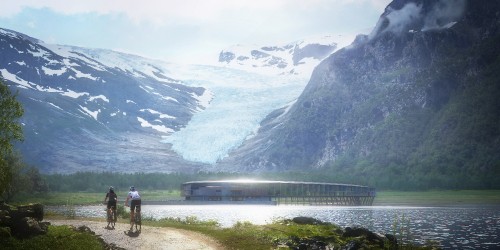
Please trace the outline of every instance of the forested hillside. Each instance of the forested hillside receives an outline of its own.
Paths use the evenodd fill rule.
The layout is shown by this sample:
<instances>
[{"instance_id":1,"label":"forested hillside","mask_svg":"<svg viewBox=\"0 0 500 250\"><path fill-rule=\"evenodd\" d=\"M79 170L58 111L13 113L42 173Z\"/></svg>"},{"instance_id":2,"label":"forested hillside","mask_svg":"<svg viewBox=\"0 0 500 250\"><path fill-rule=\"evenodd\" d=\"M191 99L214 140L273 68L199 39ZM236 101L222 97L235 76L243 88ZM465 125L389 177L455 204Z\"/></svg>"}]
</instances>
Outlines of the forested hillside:
<instances>
[{"instance_id":1,"label":"forested hillside","mask_svg":"<svg viewBox=\"0 0 500 250\"><path fill-rule=\"evenodd\" d=\"M498 188L500 175L500 30L500 3L495 1L393 1L386 9L373 32L366 36L359 36L352 45L337 52L322 62L316 69L303 93L294 105L271 114L263 123L258 135L233 152L230 157L219 164L229 169L236 165L238 170L265 171L305 170L316 172L337 181L360 183L386 188ZM402 13L409 14L408 18L398 19Z\"/></svg>"}]
</instances>

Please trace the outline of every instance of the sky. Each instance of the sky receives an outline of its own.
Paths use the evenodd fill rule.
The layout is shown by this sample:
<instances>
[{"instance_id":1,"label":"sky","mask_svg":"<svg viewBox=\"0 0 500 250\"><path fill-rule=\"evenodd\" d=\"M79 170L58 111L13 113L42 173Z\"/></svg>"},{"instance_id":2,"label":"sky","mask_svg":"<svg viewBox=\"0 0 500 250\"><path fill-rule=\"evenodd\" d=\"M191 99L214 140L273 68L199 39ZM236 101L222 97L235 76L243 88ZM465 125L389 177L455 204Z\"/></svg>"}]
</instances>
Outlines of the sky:
<instances>
[{"instance_id":1,"label":"sky","mask_svg":"<svg viewBox=\"0 0 500 250\"><path fill-rule=\"evenodd\" d=\"M209 64L216 62L220 51L238 44L263 46L282 45L303 39L328 35L336 36L341 40L351 41L358 34L368 34L374 26L390 0L199 0L46 0L0 0L0 27L14 30L53 44L71 45L84 47L109 49L177 63Z\"/></svg>"}]
</instances>

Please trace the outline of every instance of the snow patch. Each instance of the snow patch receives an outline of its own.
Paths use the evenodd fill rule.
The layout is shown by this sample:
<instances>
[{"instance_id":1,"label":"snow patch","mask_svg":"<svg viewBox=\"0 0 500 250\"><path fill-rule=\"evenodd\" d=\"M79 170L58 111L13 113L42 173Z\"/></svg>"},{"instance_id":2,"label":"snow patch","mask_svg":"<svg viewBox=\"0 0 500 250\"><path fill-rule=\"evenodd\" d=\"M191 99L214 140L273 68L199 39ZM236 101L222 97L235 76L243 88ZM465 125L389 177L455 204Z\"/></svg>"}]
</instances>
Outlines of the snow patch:
<instances>
[{"instance_id":1,"label":"snow patch","mask_svg":"<svg viewBox=\"0 0 500 250\"><path fill-rule=\"evenodd\" d=\"M88 107L84 107L80 105L78 106L87 114L94 118L96 121L98 115L101 111L100 109L96 111L92 111L87 108Z\"/></svg>"},{"instance_id":2,"label":"snow patch","mask_svg":"<svg viewBox=\"0 0 500 250\"><path fill-rule=\"evenodd\" d=\"M28 89L33 89L33 88L29 82L22 79L11 73L5 69L0 69L0 72L4 79L5 79L18 84L18 87Z\"/></svg>"},{"instance_id":3,"label":"snow patch","mask_svg":"<svg viewBox=\"0 0 500 250\"><path fill-rule=\"evenodd\" d=\"M96 81L97 79L98 78L94 77L90 74L86 74L74 68L71 68L72 71L76 73L76 77L79 78L86 78Z\"/></svg>"},{"instance_id":4,"label":"snow patch","mask_svg":"<svg viewBox=\"0 0 500 250\"><path fill-rule=\"evenodd\" d=\"M63 109L56 105L50 102L47 102L48 104L56 108L57 109L62 110L60 111L65 111Z\"/></svg>"},{"instance_id":5,"label":"snow patch","mask_svg":"<svg viewBox=\"0 0 500 250\"><path fill-rule=\"evenodd\" d=\"M62 68L57 70L48 68L44 66L42 66L42 69L46 76L47 75L54 75L59 76L66 72L67 70L67 68L66 67L62 67Z\"/></svg>"},{"instance_id":6,"label":"snow patch","mask_svg":"<svg viewBox=\"0 0 500 250\"><path fill-rule=\"evenodd\" d=\"M39 91L43 92L56 93L62 93L63 91L49 87L46 88L42 86L36 85L36 89Z\"/></svg>"},{"instance_id":7,"label":"snow patch","mask_svg":"<svg viewBox=\"0 0 500 250\"><path fill-rule=\"evenodd\" d=\"M165 118L170 119L175 119L176 117L165 114L162 113L152 109L143 109L139 110L142 112L146 112L146 111L152 114L160 115L158 116L163 119Z\"/></svg>"},{"instance_id":8,"label":"snow patch","mask_svg":"<svg viewBox=\"0 0 500 250\"><path fill-rule=\"evenodd\" d=\"M89 101L93 101L97 99L100 99L108 103L109 103L109 99L105 96L103 95L100 95L96 96L91 96L89 99Z\"/></svg>"},{"instance_id":9,"label":"snow patch","mask_svg":"<svg viewBox=\"0 0 500 250\"><path fill-rule=\"evenodd\" d=\"M166 134L170 134L174 132L174 130L167 127L163 125L155 125L151 124L147 121L144 119L140 117L137 117L137 120L141 123L141 127L148 127L153 129L159 132L166 133Z\"/></svg>"},{"instance_id":10,"label":"snow patch","mask_svg":"<svg viewBox=\"0 0 500 250\"><path fill-rule=\"evenodd\" d=\"M83 92L79 93L72 90L69 90L69 88L66 92L62 92L61 95L66 96L73 98L75 98L75 99L85 95L89 95L89 93L85 92Z\"/></svg>"}]
</instances>

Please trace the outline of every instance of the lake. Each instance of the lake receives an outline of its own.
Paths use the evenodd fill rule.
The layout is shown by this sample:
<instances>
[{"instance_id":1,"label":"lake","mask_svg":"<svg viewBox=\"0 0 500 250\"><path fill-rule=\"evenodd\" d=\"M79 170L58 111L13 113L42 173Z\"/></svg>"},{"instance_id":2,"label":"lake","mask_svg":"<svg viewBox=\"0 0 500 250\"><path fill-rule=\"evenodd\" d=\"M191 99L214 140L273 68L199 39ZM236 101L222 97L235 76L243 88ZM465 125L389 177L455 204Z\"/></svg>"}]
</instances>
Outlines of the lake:
<instances>
[{"instance_id":1,"label":"lake","mask_svg":"<svg viewBox=\"0 0 500 250\"><path fill-rule=\"evenodd\" d=\"M333 223L343 227L352 226L361 226L377 232L394 234L393 230L395 222L399 221L408 226L411 237L414 243L423 244L429 240L437 241L443 249L500 249L500 206L431 207L379 206L361 207L298 206L284 205L277 206L255 205L143 205L142 212L144 217L151 217L157 219L172 217L177 217L183 219L190 216L194 216L203 221L208 220L218 221L224 227L229 227L239 221L248 221L254 224L265 224L280 218L291 218L299 216L306 216ZM105 217L104 205L102 206L75 206L76 216L91 217ZM60 211L66 209L62 207L46 207L47 211Z\"/></svg>"}]
</instances>

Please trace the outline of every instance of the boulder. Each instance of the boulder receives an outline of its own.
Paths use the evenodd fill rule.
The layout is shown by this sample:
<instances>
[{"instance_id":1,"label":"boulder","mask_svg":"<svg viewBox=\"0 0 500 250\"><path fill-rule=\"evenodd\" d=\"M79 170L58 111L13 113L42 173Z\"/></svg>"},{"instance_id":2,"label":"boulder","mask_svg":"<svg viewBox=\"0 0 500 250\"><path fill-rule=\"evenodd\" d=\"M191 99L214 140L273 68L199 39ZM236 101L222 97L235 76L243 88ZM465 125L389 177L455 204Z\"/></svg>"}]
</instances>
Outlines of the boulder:
<instances>
[{"instance_id":1,"label":"boulder","mask_svg":"<svg viewBox=\"0 0 500 250\"><path fill-rule=\"evenodd\" d=\"M8 227L0 227L0 238L7 238L11 237L11 229Z\"/></svg>"},{"instance_id":2,"label":"boulder","mask_svg":"<svg viewBox=\"0 0 500 250\"><path fill-rule=\"evenodd\" d=\"M380 246L380 247L384 247L384 237L365 228L360 227L356 227L350 228L352 227L346 227L342 236L345 237L362 237L366 239L368 241L373 244L374 243Z\"/></svg>"},{"instance_id":3,"label":"boulder","mask_svg":"<svg viewBox=\"0 0 500 250\"><path fill-rule=\"evenodd\" d=\"M360 242L356 241L350 241L350 242L346 244L346 245L341 248L341 250L357 250L361 248L362 244Z\"/></svg>"},{"instance_id":4,"label":"boulder","mask_svg":"<svg viewBox=\"0 0 500 250\"><path fill-rule=\"evenodd\" d=\"M17 206L12 206L2 202L0 204L0 226L2 229L0 233L1 237L7 237L14 236L18 238L26 238L47 233L49 222L42 222L43 218L44 209L42 204L33 204Z\"/></svg>"},{"instance_id":5,"label":"boulder","mask_svg":"<svg viewBox=\"0 0 500 250\"><path fill-rule=\"evenodd\" d=\"M36 203L34 204L33 204L17 206L17 216L22 217L29 217L33 218L38 221L42 221L43 220L44 208L42 204Z\"/></svg>"},{"instance_id":6,"label":"boulder","mask_svg":"<svg viewBox=\"0 0 500 250\"><path fill-rule=\"evenodd\" d=\"M47 232L41 228L38 222L38 221L33 218L29 217L24 217L24 218L14 221L14 222L11 228L12 230L13 235L17 237L18 238L27 238L38 235L44 234Z\"/></svg>"},{"instance_id":7,"label":"boulder","mask_svg":"<svg viewBox=\"0 0 500 250\"><path fill-rule=\"evenodd\" d=\"M394 235L390 234L385 234L385 238L388 240L391 245L396 247L396 248L398 247L398 243L397 239Z\"/></svg>"},{"instance_id":8,"label":"boulder","mask_svg":"<svg viewBox=\"0 0 500 250\"><path fill-rule=\"evenodd\" d=\"M325 223L321 221L314 218L308 217L294 217L292 220L293 222L298 224L313 225L320 225Z\"/></svg>"}]
</instances>

